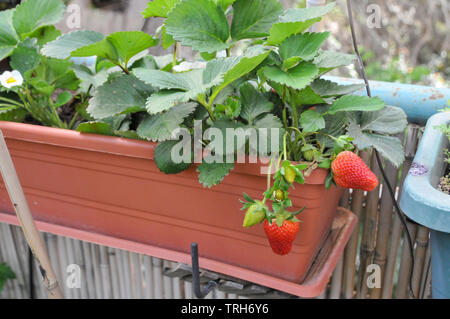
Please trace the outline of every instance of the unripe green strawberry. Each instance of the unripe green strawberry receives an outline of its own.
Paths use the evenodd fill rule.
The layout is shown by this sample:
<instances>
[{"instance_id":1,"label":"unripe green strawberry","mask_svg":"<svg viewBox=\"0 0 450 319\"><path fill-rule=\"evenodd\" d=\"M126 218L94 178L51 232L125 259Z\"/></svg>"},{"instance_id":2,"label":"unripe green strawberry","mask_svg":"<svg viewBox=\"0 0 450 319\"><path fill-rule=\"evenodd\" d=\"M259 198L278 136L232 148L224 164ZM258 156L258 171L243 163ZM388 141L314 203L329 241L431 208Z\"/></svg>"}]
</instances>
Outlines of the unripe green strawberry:
<instances>
[{"instance_id":1,"label":"unripe green strawberry","mask_svg":"<svg viewBox=\"0 0 450 319\"><path fill-rule=\"evenodd\" d=\"M367 191L373 191L378 186L379 182L376 176L368 167L360 157L354 153L349 151L346 151L339 154L336 159L332 163L332 170L335 182L341 187L353 189L359 189Z\"/></svg>"},{"instance_id":2,"label":"unripe green strawberry","mask_svg":"<svg viewBox=\"0 0 450 319\"><path fill-rule=\"evenodd\" d=\"M314 150L310 149L310 150L303 151L302 153L305 160L309 162L313 161L314 157Z\"/></svg>"},{"instance_id":3,"label":"unripe green strawberry","mask_svg":"<svg viewBox=\"0 0 450 319\"><path fill-rule=\"evenodd\" d=\"M274 195L275 199L279 201L283 201L285 198L285 194L281 189L277 189L274 193Z\"/></svg>"},{"instance_id":4,"label":"unripe green strawberry","mask_svg":"<svg viewBox=\"0 0 450 319\"><path fill-rule=\"evenodd\" d=\"M246 213L245 218L243 223L243 227L248 228L249 228L258 224L262 222L266 216L264 209L264 207L262 203L255 203L249 207Z\"/></svg>"},{"instance_id":5,"label":"unripe green strawberry","mask_svg":"<svg viewBox=\"0 0 450 319\"><path fill-rule=\"evenodd\" d=\"M297 174L295 170L291 166L287 166L286 168L285 166L285 172L284 176L286 180L289 184L293 184L296 178Z\"/></svg>"},{"instance_id":6,"label":"unripe green strawberry","mask_svg":"<svg viewBox=\"0 0 450 319\"><path fill-rule=\"evenodd\" d=\"M300 224L297 222L289 221L285 220L280 228L274 220L271 225L266 219L264 223L265 232L269 240L273 252L279 255L285 255L289 254L292 249L293 243L299 231Z\"/></svg>"}]
</instances>

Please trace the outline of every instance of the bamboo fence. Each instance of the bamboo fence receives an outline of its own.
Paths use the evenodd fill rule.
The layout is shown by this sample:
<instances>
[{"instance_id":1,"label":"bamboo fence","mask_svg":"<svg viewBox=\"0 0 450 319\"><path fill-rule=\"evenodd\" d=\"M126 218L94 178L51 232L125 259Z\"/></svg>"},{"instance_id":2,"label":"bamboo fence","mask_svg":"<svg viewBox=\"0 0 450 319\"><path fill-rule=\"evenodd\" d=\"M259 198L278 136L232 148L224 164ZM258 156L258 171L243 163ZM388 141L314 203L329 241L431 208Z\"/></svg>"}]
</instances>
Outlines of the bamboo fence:
<instances>
[{"instance_id":1,"label":"bamboo fence","mask_svg":"<svg viewBox=\"0 0 450 319\"><path fill-rule=\"evenodd\" d=\"M364 298L410 298L408 286L410 269L412 263L401 222L394 211L393 202L382 182L377 190L368 194L362 191L346 191L341 200L341 205L352 210L359 218L359 222L331 279L327 289L319 298L341 299ZM81 299L173 299L194 298L191 282L164 276L164 268L176 266L168 261L49 234L41 234L49 253L51 261L66 298ZM20 228L0 223L0 262L7 262L16 273L17 279L7 281L0 298L30 298L30 277L28 248ZM414 244L414 267L412 287L414 294L420 298L430 298L431 273L430 260L429 229L407 222ZM402 167L396 168L386 162L385 169L392 185L396 185L397 195L401 194L402 185L413 160L421 133L421 128L410 124L404 136L406 161ZM81 289L69 289L66 283L68 279L67 266L73 264L79 265L81 270ZM40 281L39 269L34 263L33 289L35 298L46 298L46 293ZM378 264L379 278L378 286L370 289L367 283L371 278L372 270L368 270L368 265ZM246 298L215 289L207 298L229 299ZM372 168L376 174L380 175L375 158L365 151L361 156ZM276 298L285 298L290 296L272 291L265 297Z\"/></svg>"}]
</instances>

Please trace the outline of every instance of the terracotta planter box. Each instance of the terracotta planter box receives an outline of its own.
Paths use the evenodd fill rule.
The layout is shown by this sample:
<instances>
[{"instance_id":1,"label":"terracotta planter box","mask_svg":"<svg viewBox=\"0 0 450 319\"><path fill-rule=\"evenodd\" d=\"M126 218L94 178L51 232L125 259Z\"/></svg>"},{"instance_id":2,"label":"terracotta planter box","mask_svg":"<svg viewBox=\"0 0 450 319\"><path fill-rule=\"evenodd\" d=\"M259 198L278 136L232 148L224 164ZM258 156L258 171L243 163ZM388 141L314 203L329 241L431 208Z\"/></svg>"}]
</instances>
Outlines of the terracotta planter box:
<instances>
[{"instance_id":1,"label":"terracotta planter box","mask_svg":"<svg viewBox=\"0 0 450 319\"><path fill-rule=\"evenodd\" d=\"M82 134L72 131L16 123L0 122L0 127L4 134L33 215L39 221L147 244L181 252L189 252L191 242L198 242L201 256L207 258L298 283L302 282L322 243L328 234L343 190L332 186L330 190L325 190L324 183L327 174L326 170L317 170L308 178L306 185L298 185L291 195L295 208L307 207L301 215L302 223L292 253L283 257L273 254L261 226L247 230L241 227L244 215L239 200L244 192L256 198L260 197L266 186L266 176L260 175L259 166L254 164L239 164L220 186L206 190L199 182L194 168L177 175L165 175L158 170L153 159L155 144L148 142L96 135ZM13 214L13 209L3 183L0 183L0 211Z\"/></svg>"}]
</instances>

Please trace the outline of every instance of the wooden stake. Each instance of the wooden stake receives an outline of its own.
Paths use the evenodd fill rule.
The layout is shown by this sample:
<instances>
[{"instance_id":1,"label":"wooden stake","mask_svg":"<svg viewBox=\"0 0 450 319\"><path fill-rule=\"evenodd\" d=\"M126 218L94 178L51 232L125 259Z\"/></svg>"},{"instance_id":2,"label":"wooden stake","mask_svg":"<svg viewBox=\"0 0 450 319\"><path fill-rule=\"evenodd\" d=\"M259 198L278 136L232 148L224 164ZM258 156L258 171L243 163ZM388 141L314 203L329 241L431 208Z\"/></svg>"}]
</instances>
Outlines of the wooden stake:
<instances>
[{"instance_id":1,"label":"wooden stake","mask_svg":"<svg viewBox=\"0 0 450 319\"><path fill-rule=\"evenodd\" d=\"M0 171L17 216L28 244L39 262L42 274L44 278L44 283L49 297L53 299L60 299L64 298L53 269L50 262L48 254L40 236L32 216L18 177L11 157L2 132L0 129Z\"/></svg>"}]
</instances>

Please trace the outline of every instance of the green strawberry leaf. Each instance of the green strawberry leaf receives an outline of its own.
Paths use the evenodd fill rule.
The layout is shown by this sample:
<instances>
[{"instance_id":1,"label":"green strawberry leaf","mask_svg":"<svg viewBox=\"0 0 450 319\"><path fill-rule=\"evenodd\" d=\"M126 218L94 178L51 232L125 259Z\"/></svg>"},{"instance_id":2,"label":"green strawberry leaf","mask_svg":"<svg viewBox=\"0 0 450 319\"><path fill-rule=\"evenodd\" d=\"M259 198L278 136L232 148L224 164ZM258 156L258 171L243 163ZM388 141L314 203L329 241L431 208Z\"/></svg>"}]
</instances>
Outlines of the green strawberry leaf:
<instances>
[{"instance_id":1,"label":"green strawberry leaf","mask_svg":"<svg viewBox=\"0 0 450 319\"><path fill-rule=\"evenodd\" d=\"M107 82L97 88L92 99L90 101L87 110L90 115L96 119L101 119L114 116L115 115L135 112L140 111L145 111L145 104L147 99L154 91L147 85L132 75L124 74Z\"/></svg>"},{"instance_id":2,"label":"green strawberry leaf","mask_svg":"<svg viewBox=\"0 0 450 319\"><path fill-rule=\"evenodd\" d=\"M63 91L65 92L61 92L57 97L54 107L57 108L65 105L71 101L73 97L71 93L67 91Z\"/></svg>"},{"instance_id":3,"label":"green strawberry leaf","mask_svg":"<svg viewBox=\"0 0 450 319\"><path fill-rule=\"evenodd\" d=\"M236 0L215 0L216 4L225 12Z\"/></svg>"},{"instance_id":4,"label":"green strawberry leaf","mask_svg":"<svg viewBox=\"0 0 450 319\"><path fill-rule=\"evenodd\" d=\"M251 125L256 118L262 114L271 112L275 105L271 102L252 85L248 82L247 82L240 86L241 103L242 103L241 117L247 121Z\"/></svg>"},{"instance_id":5,"label":"green strawberry leaf","mask_svg":"<svg viewBox=\"0 0 450 319\"><path fill-rule=\"evenodd\" d=\"M182 73L171 73L158 70L150 70L141 68L133 69L133 73L141 80L161 90L149 97L146 103L147 111L151 114L157 114L171 108L175 105L197 99L198 95L202 94L211 87L220 83L222 77L217 77L214 79L202 80L204 75L202 70L194 70Z\"/></svg>"},{"instance_id":6,"label":"green strawberry leaf","mask_svg":"<svg viewBox=\"0 0 450 319\"><path fill-rule=\"evenodd\" d=\"M281 43L279 49L279 53L282 59L286 61L287 60L294 57L298 57L302 60L309 61L315 58L320 48L323 43L328 37L330 33L328 32L323 32L321 33L305 33L291 36Z\"/></svg>"},{"instance_id":7,"label":"green strawberry leaf","mask_svg":"<svg viewBox=\"0 0 450 319\"><path fill-rule=\"evenodd\" d=\"M174 138L173 133L183 123L184 119L193 113L197 107L197 103L187 103L185 104L181 104L173 107L168 111L154 115L150 115L143 119L137 129L137 132L140 137L155 141L165 141Z\"/></svg>"},{"instance_id":8,"label":"green strawberry leaf","mask_svg":"<svg viewBox=\"0 0 450 319\"><path fill-rule=\"evenodd\" d=\"M75 31L70 33L64 34L55 40L48 43L41 49L41 53L45 56L60 59L65 59L70 57L72 53L78 49L97 43L101 41L105 38L103 34L93 31Z\"/></svg>"},{"instance_id":9,"label":"green strawberry leaf","mask_svg":"<svg viewBox=\"0 0 450 319\"><path fill-rule=\"evenodd\" d=\"M82 133L97 134L109 136L114 136L114 129L107 123L103 122L91 121L93 122L88 122L82 123L77 127L77 131Z\"/></svg>"},{"instance_id":10,"label":"green strawberry leaf","mask_svg":"<svg viewBox=\"0 0 450 319\"><path fill-rule=\"evenodd\" d=\"M335 7L335 3L331 3L324 6L315 6L307 8L288 9L280 18L278 22L274 24L270 30L270 35L267 40L267 45L278 45L284 41L285 39L294 34L301 34L315 23L320 21L323 16L331 11Z\"/></svg>"},{"instance_id":11,"label":"green strawberry leaf","mask_svg":"<svg viewBox=\"0 0 450 319\"><path fill-rule=\"evenodd\" d=\"M353 143L361 150L370 148L374 148L377 150L388 160L396 167L398 167L404 162L405 158L402 142L396 137L386 136L382 135L363 132L360 126L354 123L351 123L348 128L348 134L354 139Z\"/></svg>"},{"instance_id":12,"label":"green strawberry leaf","mask_svg":"<svg viewBox=\"0 0 450 319\"><path fill-rule=\"evenodd\" d=\"M365 96L345 95L334 102L331 106L328 111L329 114L333 115L339 112L364 111L368 112L373 111L378 111L384 108L385 104L380 98L376 97L372 98Z\"/></svg>"},{"instance_id":13,"label":"green strawberry leaf","mask_svg":"<svg viewBox=\"0 0 450 319\"><path fill-rule=\"evenodd\" d=\"M169 14L176 5L182 1L180 0L156 0L149 2L146 9L142 12L142 15L146 18L156 17L167 18Z\"/></svg>"},{"instance_id":14,"label":"green strawberry leaf","mask_svg":"<svg viewBox=\"0 0 450 319\"><path fill-rule=\"evenodd\" d=\"M104 39L98 42L75 50L71 52L71 56L80 57L96 56L100 58L105 58L112 61L112 62L126 67L131 58L151 47L156 46L159 42L159 40L141 31L126 31L124 32L116 32L111 34Z\"/></svg>"},{"instance_id":15,"label":"green strawberry leaf","mask_svg":"<svg viewBox=\"0 0 450 319\"><path fill-rule=\"evenodd\" d=\"M234 169L234 163L229 164L225 163L207 163L205 162L198 166L197 171L199 174L199 180L202 185L206 187L210 188L221 183L226 176Z\"/></svg>"},{"instance_id":16,"label":"green strawberry leaf","mask_svg":"<svg viewBox=\"0 0 450 319\"><path fill-rule=\"evenodd\" d=\"M323 74L337 68L349 65L353 63L356 58L356 55L347 54L339 52L329 51L320 50L318 56L314 59L314 63L320 70L320 74Z\"/></svg>"},{"instance_id":17,"label":"green strawberry leaf","mask_svg":"<svg viewBox=\"0 0 450 319\"><path fill-rule=\"evenodd\" d=\"M30 38L36 38L38 42L37 42L40 47L50 42L55 40L62 35L62 32L55 27L54 25L50 25L50 26L43 27L38 29L29 35Z\"/></svg>"},{"instance_id":18,"label":"green strawberry leaf","mask_svg":"<svg viewBox=\"0 0 450 319\"><path fill-rule=\"evenodd\" d=\"M328 80L322 79L316 79L311 85L312 90L318 94L323 97L331 97L349 94L359 90L365 87L365 84L340 85L334 82Z\"/></svg>"},{"instance_id":19,"label":"green strawberry leaf","mask_svg":"<svg viewBox=\"0 0 450 319\"><path fill-rule=\"evenodd\" d=\"M310 110L303 112L300 117L300 125L304 132L317 132L325 128L326 127L326 123L324 117L316 111L314 110Z\"/></svg>"},{"instance_id":20,"label":"green strawberry leaf","mask_svg":"<svg viewBox=\"0 0 450 319\"><path fill-rule=\"evenodd\" d=\"M270 66L266 66L263 71L265 76L271 81L284 85L288 86L292 88L300 90L304 88L312 82L318 74L319 71L315 65L309 62L301 62L295 67L285 71L277 67Z\"/></svg>"},{"instance_id":21,"label":"green strawberry leaf","mask_svg":"<svg viewBox=\"0 0 450 319\"><path fill-rule=\"evenodd\" d=\"M227 49L230 45L227 41L230 35L229 27L227 19L222 9L217 6L213 0L185 0L178 4L170 13L165 22L167 33L171 35L175 40L180 42L182 45L192 47L193 51L206 52L210 53Z\"/></svg>"},{"instance_id":22,"label":"green strawberry leaf","mask_svg":"<svg viewBox=\"0 0 450 319\"><path fill-rule=\"evenodd\" d=\"M6 10L4 11L0 11L0 60L7 58L14 50L19 40L19 38L15 30L12 25L12 19L14 10Z\"/></svg>"},{"instance_id":23,"label":"green strawberry leaf","mask_svg":"<svg viewBox=\"0 0 450 319\"><path fill-rule=\"evenodd\" d=\"M387 106L380 111L376 112L364 112L361 117L361 121L360 126L363 131L375 131L380 133L391 134L396 134L401 133L405 130L408 123L406 113L400 108L391 106Z\"/></svg>"},{"instance_id":24,"label":"green strawberry leaf","mask_svg":"<svg viewBox=\"0 0 450 319\"><path fill-rule=\"evenodd\" d=\"M38 50L37 44L37 40L29 38L19 43L10 58L10 65L14 70L18 70L22 74L23 74L30 70L32 70L38 66L41 60Z\"/></svg>"},{"instance_id":25,"label":"green strawberry leaf","mask_svg":"<svg viewBox=\"0 0 450 319\"><path fill-rule=\"evenodd\" d=\"M226 69L222 69L222 72L218 72L212 73L218 76L223 75L223 79L221 83L214 89L211 96L212 100L226 87L235 81L254 70L258 66L265 60L271 51L267 51L261 46L255 46L247 50L245 54L241 57L237 59L235 58L229 58L225 61L231 61L226 63L228 65ZM205 68L205 73L210 72L209 69L214 61L209 62L206 69ZM204 82L206 83L211 76L204 76ZM221 64L221 59L216 59L216 66Z\"/></svg>"},{"instance_id":26,"label":"green strawberry leaf","mask_svg":"<svg viewBox=\"0 0 450 319\"><path fill-rule=\"evenodd\" d=\"M267 36L272 25L278 18L283 11L282 5L276 0L254 0L250 1L244 0L236 0L233 5L233 19L231 27L231 35L234 41L237 41L246 38L255 38Z\"/></svg>"},{"instance_id":27,"label":"green strawberry leaf","mask_svg":"<svg viewBox=\"0 0 450 319\"><path fill-rule=\"evenodd\" d=\"M63 2L59 0L33 1L33 0L24 1L15 8L12 20L13 25L16 31L20 36L22 40L29 36L33 32L42 27L56 24L62 19L65 12L65 6Z\"/></svg>"},{"instance_id":28,"label":"green strawberry leaf","mask_svg":"<svg viewBox=\"0 0 450 319\"><path fill-rule=\"evenodd\" d=\"M172 158L172 151L175 146L181 142L173 140L169 141L159 142L155 150L154 156L156 164L160 171L166 174L177 174L182 172L190 168L191 163L175 163Z\"/></svg>"}]
</instances>

